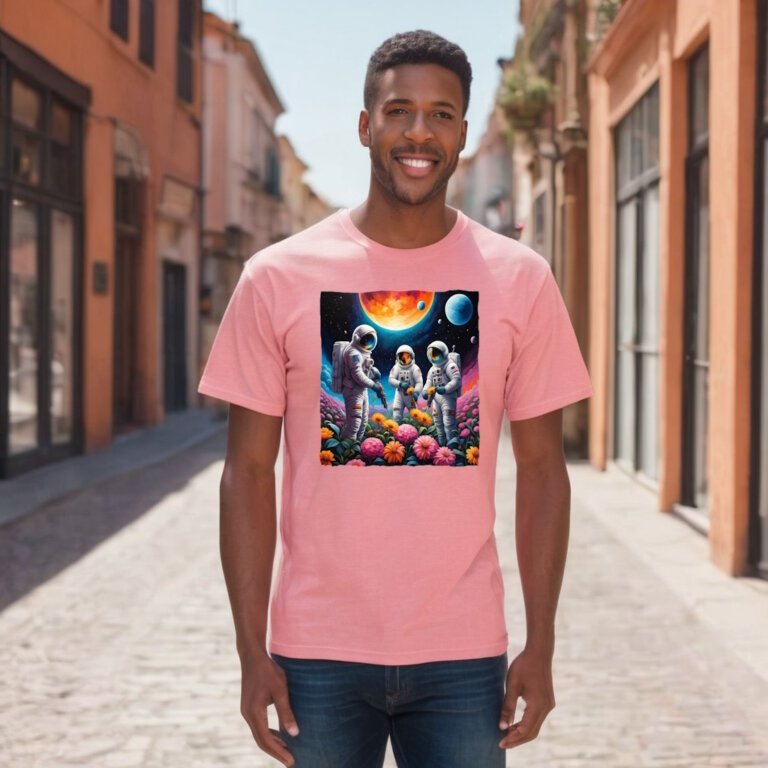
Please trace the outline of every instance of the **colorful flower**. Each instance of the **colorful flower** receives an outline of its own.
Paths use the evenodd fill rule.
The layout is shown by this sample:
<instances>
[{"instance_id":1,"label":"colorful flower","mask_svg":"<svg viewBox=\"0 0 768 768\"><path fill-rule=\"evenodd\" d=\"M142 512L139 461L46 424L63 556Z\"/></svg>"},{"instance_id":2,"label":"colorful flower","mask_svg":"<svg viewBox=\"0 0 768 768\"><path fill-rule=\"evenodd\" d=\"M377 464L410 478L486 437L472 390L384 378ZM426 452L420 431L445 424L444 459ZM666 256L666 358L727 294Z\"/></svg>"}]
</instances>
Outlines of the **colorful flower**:
<instances>
[{"instance_id":1,"label":"colorful flower","mask_svg":"<svg viewBox=\"0 0 768 768\"><path fill-rule=\"evenodd\" d=\"M411 418L417 421L419 421L420 420L421 412L418 408L413 408L411 409L410 410L410 414Z\"/></svg>"},{"instance_id":2,"label":"colorful flower","mask_svg":"<svg viewBox=\"0 0 768 768\"><path fill-rule=\"evenodd\" d=\"M395 434L396 437L399 442L405 445L410 445L418 436L418 431L414 426L404 423L399 426Z\"/></svg>"},{"instance_id":3,"label":"colorful flower","mask_svg":"<svg viewBox=\"0 0 768 768\"><path fill-rule=\"evenodd\" d=\"M436 465L455 465L455 455L451 449L446 446L442 446L437 449L433 458L433 463Z\"/></svg>"},{"instance_id":4,"label":"colorful flower","mask_svg":"<svg viewBox=\"0 0 768 768\"><path fill-rule=\"evenodd\" d=\"M379 439L375 437L371 437L365 439L360 446L360 452L363 458L368 461L372 461L382 456L384 452L384 443Z\"/></svg>"},{"instance_id":5,"label":"colorful flower","mask_svg":"<svg viewBox=\"0 0 768 768\"><path fill-rule=\"evenodd\" d=\"M468 463L474 465L478 464L479 456L479 448L476 446L470 446L466 451L466 457Z\"/></svg>"},{"instance_id":6,"label":"colorful flower","mask_svg":"<svg viewBox=\"0 0 768 768\"><path fill-rule=\"evenodd\" d=\"M397 422L391 419L388 419L384 421L383 425L387 430L393 434L397 432L399 426Z\"/></svg>"},{"instance_id":7,"label":"colorful flower","mask_svg":"<svg viewBox=\"0 0 768 768\"><path fill-rule=\"evenodd\" d=\"M335 459L334 453L329 450L321 450L320 453L320 458L322 465L329 466L333 464Z\"/></svg>"},{"instance_id":8,"label":"colorful flower","mask_svg":"<svg viewBox=\"0 0 768 768\"><path fill-rule=\"evenodd\" d=\"M405 453L405 448L402 444L395 440L388 443L384 448L384 457L388 464L398 464L402 463Z\"/></svg>"},{"instance_id":9,"label":"colorful flower","mask_svg":"<svg viewBox=\"0 0 768 768\"><path fill-rule=\"evenodd\" d=\"M386 417L381 412L375 412L371 418L371 421L377 425L382 425L386 421Z\"/></svg>"},{"instance_id":10,"label":"colorful flower","mask_svg":"<svg viewBox=\"0 0 768 768\"><path fill-rule=\"evenodd\" d=\"M334 434L332 430L326 427L322 427L321 430L321 439L323 440L330 439Z\"/></svg>"},{"instance_id":11,"label":"colorful flower","mask_svg":"<svg viewBox=\"0 0 768 768\"><path fill-rule=\"evenodd\" d=\"M348 466L367 466L365 462L360 459L355 458L357 459L352 459L345 464Z\"/></svg>"},{"instance_id":12,"label":"colorful flower","mask_svg":"<svg viewBox=\"0 0 768 768\"><path fill-rule=\"evenodd\" d=\"M466 428L465 428L461 430L460 435L462 437L468 437L470 434L470 430Z\"/></svg>"},{"instance_id":13,"label":"colorful flower","mask_svg":"<svg viewBox=\"0 0 768 768\"><path fill-rule=\"evenodd\" d=\"M413 444L413 450L418 459L423 461L430 460L435 454L438 448L438 444L430 435L422 435L415 440Z\"/></svg>"},{"instance_id":14,"label":"colorful flower","mask_svg":"<svg viewBox=\"0 0 768 768\"><path fill-rule=\"evenodd\" d=\"M433 420L431 416L427 413L423 413L422 415L421 422L424 426L429 426L432 424Z\"/></svg>"}]
</instances>

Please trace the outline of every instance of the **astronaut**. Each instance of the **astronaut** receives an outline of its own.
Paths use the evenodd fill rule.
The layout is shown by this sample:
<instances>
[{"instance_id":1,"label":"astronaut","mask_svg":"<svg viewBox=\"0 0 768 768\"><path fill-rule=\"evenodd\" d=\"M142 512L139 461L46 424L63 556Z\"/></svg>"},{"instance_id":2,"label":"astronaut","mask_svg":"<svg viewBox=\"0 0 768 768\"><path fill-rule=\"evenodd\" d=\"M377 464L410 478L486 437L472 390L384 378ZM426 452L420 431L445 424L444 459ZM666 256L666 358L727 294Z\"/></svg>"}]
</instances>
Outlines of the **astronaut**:
<instances>
[{"instance_id":1,"label":"astronaut","mask_svg":"<svg viewBox=\"0 0 768 768\"><path fill-rule=\"evenodd\" d=\"M422 396L430 400L430 388L434 388L432 407L439 445L444 446L451 439L457 437L458 432L456 424L456 407L462 384L461 371L458 364L450 357L447 345L441 341L434 341L427 347L427 356L432 365L428 372Z\"/></svg>"},{"instance_id":2,"label":"astronaut","mask_svg":"<svg viewBox=\"0 0 768 768\"><path fill-rule=\"evenodd\" d=\"M370 353L377 346L377 334L374 328L369 325L364 324L356 327L353 333L351 342L342 353L343 357L342 392L345 403L345 422L341 434L342 439L350 438L363 439L368 419L369 402L367 390L372 389L384 400L384 391L380 380L382 375L375 367Z\"/></svg>"},{"instance_id":3,"label":"astronaut","mask_svg":"<svg viewBox=\"0 0 768 768\"><path fill-rule=\"evenodd\" d=\"M396 352L396 364L392 367L389 377L389 383L396 388L393 404L393 419L398 422L402 419L403 409L409 410L417 405L417 401L423 385L423 380L421 371L414 361L414 350L408 345L401 345Z\"/></svg>"}]
</instances>

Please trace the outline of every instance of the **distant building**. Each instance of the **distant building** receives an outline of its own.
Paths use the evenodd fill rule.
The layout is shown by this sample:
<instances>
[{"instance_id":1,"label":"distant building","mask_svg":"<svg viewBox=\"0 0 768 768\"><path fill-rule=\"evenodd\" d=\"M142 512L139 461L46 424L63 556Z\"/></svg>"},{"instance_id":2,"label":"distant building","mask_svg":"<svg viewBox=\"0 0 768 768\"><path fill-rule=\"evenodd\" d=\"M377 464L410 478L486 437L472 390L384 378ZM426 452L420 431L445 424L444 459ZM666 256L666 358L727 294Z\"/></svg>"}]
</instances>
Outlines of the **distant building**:
<instances>
[{"instance_id":1,"label":"distant building","mask_svg":"<svg viewBox=\"0 0 768 768\"><path fill-rule=\"evenodd\" d=\"M335 210L304 181L304 175L309 168L296 153L292 144L287 136L281 135L278 139L281 161L281 187L285 204L285 224L283 228L286 236L296 233L324 218Z\"/></svg>"},{"instance_id":2,"label":"distant building","mask_svg":"<svg viewBox=\"0 0 768 768\"><path fill-rule=\"evenodd\" d=\"M500 110L497 106L489 116L485 131L480 140L478 147L472 155L462 157L448 187L448 203L460 209L470 217L496 231L511 237L518 234L515 227L513 188L514 180L509 130Z\"/></svg>"},{"instance_id":3,"label":"distant building","mask_svg":"<svg viewBox=\"0 0 768 768\"><path fill-rule=\"evenodd\" d=\"M281 135L278 140L281 168L281 188L285 204L284 209L284 223L282 227L282 232L285 237L302 230L307 226L309 187L305 184L303 177L308 168L306 164L296 153L292 144L287 136Z\"/></svg>"},{"instance_id":4,"label":"distant building","mask_svg":"<svg viewBox=\"0 0 768 768\"><path fill-rule=\"evenodd\" d=\"M587 131L589 108L586 67L588 0L520 0L519 18L522 31L512 58L501 62L503 73L497 100L512 137L513 153L512 190L514 227L520 239L549 261L568 309L583 355L588 358L589 250L587 164ZM588 443L588 402L583 401L567 407L564 412L564 439L569 452L586 456Z\"/></svg>"},{"instance_id":5,"label":"distant building","mask_svg":"<svg viewBox=\"0 0 768 768\"><path fill-rule=\"evenodd\" d=\"M203 63L204 97L203 115L204 155L203 165L204 209L201 293L201 370L206 359L222 316L246 259L259 250L285 236L286 205L282 195L280 152L274 126L284 107L264 67L253 42L242 36L237 23L226 21L206 11L203 15Z\"/></svg>"},{"instance_id":6,"label":"distant building","mask_svg":"<svg viewBox=\"0 0 768 768\"><path fill-rule=\"evenodd\" d=\"M53 460L103 447L120 431L161 421L167 411L186 407L195 391L197 366L197 310L201 152L200 0L179 0L164 2L26 0L0 4L0 264L4 277L0 287L0 476L11 475Z\"/></svg>"}]
</instances>

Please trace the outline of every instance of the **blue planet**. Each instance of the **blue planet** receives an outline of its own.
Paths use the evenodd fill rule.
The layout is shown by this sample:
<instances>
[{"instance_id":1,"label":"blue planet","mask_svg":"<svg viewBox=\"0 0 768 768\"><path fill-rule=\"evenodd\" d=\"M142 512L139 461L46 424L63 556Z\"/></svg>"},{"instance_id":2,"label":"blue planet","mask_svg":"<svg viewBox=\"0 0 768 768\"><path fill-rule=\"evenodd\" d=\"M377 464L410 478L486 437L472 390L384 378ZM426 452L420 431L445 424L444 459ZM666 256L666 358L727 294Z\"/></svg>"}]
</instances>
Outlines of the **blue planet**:
<instances>
[{"instance_id":1,"label":"blue planet","mask_svg":"<svg viewBox=\"0 0 768 768\"><path fill-rule=\"evenodd\" d=\"M464 325L473 317L473 305L469 298L464 294L453 294L447 301L445 305L445 314L449 321L454 325Z\"/></svg>"},{"instance_id":2,"label":"blue planet","mask_svg":"<svg viewBox=\"0 0 768 768\"><path fill-rule=\"evenodd\" d=\"M426 305L424 301L419 301L417 304L417 309L421 311L423 311L424 310Z\"/></svg>"}]
</instances>

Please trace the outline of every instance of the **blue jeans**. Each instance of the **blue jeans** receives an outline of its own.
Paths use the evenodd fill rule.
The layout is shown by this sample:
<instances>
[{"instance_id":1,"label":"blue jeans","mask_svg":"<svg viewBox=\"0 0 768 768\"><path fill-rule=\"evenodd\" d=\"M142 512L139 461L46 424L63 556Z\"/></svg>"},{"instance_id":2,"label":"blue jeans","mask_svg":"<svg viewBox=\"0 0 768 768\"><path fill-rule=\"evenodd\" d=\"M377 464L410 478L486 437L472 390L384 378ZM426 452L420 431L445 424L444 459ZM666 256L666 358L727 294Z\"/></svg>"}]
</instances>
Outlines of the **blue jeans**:
<instances>
[{"instance_id":1,"label":"blue jeans","mask_svg":"<svg viewBox=\"0 0 768 768\"><path fill-rule=\"evenodd\" d=\"M290 701L300 732L295 738L281 728L280 735L295 759L295 768L382 768L388 737L399 768L504 768L506 751L497 746L504 734L498 727L505 689L508 658L506 652L499 656L395 666L332 660L298 659L272 654L271 658L285 671Z\"/></svg>"}]
</instances>

